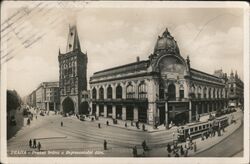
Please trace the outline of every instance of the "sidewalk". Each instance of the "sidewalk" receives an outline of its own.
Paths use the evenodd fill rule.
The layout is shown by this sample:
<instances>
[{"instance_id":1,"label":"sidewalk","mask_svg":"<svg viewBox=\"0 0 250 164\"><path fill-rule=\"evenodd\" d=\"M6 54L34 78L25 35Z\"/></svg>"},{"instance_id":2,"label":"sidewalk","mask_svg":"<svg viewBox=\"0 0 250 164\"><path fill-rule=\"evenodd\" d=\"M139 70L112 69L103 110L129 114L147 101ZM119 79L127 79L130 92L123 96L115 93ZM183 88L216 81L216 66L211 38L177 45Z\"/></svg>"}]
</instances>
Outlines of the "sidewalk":
<instances>
[{"instance_id":1,"label":"sidewalk","mask_svg":"<svg viewBox=\"0 0 250 164\"><path fill-rule=\"evenodd\" d=\"M197 146L196 152L194 152L194 149L188 151L188 156L193 156L212 147L228 137L229 136L241 126L243 117L243 113L240 111L238 111L234 113L234 117L236 121L236 123L232 124L225 128L225 132L222 132L220 137L217 133L216 133L215 137L208 137L208 139L204 139L203 141L199 138L193 140L193 143L196 142L196 146ZM150 153L149 151L148 154L149 156L158 157L167 157L168 154L166 146L160 148L152 149ZM185 147L186 143L180 143L179 142L178 147L182 145L183 149ZM171 154L172 158L174 155L175 154ZM178 152L180 156L180 151L178 151Z\"/></svg>"}]
</instances>

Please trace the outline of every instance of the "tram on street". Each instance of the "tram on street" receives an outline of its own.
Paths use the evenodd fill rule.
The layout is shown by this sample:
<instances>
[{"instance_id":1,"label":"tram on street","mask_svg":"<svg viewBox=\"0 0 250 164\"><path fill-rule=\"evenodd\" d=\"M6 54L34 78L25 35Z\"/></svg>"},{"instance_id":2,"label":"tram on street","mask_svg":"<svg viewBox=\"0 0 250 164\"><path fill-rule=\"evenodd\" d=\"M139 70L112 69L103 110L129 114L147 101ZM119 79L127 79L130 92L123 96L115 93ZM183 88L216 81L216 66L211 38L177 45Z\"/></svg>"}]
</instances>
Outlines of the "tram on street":
<instances>
[{"instance_id":1,"label":"tram on street","mask_svg":"<svg viewBox=\"0 0 250 164\"><path fill-rule=\"evenodd\" d=\"M223 129L229 125L228 121L229 121L228 117L226 116L222 116L206 122L201 122L188 124L177 129L177 138L179 142L184 142L187 140L185 139L189 137L193 139L194 139L199 137L206 133L211 132L211 130L216 130Z\"/></svg>"}]
</instances>

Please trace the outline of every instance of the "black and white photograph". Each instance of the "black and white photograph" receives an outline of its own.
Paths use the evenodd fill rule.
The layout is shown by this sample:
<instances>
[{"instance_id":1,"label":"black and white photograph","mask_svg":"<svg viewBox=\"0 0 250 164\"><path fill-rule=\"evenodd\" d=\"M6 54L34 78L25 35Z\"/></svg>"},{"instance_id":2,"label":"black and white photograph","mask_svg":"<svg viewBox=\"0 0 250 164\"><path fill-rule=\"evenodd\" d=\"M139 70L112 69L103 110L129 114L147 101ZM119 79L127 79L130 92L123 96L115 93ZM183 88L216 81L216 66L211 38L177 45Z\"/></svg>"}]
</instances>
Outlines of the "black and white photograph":
<instances>
[{"instance_id":1,"label":"black and white photograph","mask_svg":"<svg viewBox=\"0 0 250 164\"><path fill-rule=\"evenodd\" d=\"M249 163L249 5L245 2L213 2L113 1L4 1L1 4L1 157L1 163L92 163L193 163Z\"/></svg>"}]
</instances>

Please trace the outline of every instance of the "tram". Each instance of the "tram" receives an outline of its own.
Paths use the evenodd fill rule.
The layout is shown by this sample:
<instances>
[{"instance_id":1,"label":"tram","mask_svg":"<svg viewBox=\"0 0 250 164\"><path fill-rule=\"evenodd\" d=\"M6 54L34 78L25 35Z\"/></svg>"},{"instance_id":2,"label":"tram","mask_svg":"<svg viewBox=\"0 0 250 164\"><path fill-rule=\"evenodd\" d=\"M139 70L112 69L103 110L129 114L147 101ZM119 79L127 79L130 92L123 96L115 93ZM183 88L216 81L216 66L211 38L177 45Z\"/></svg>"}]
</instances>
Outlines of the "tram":
<instances>
[{"instance_id":1,"label":"tram","mask_svg":"<svg viewBox=\"0 0 250 164\"><path fill-rule=\"evenodd\" d=\"M229 125L228 120L229 120L227 116L222 116L206 122L200 122L196 123L188 124L177 129L177 138L179 142L185 142L187 137L193 138L191 139L197 138L201 136L206 133L207 133L213 129L214 130L218 130L226 127Z\"/></svg>"}]
</instances>

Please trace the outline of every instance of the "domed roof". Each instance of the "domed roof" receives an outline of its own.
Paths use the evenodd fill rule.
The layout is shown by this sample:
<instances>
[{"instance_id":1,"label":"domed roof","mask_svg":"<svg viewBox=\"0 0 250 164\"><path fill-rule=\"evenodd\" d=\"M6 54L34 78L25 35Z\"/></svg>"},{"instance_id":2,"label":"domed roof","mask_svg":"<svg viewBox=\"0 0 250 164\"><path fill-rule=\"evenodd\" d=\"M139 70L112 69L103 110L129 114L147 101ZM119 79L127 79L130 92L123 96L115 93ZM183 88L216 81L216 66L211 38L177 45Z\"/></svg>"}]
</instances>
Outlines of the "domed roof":
<instances>
[{"instance_id":1,"label":"domed roof","mask_svg":"<svg viewBox=\"0 0 250 164\"><path fill-rule=\"evenodd\" d=\"M177 44L176 42L169 32L167 28L166 29L162 35L163 36L159 36L156 43L154 50L154 53L158 54L159 53L163 52L168 53L180 55L179 53L179 49Z\"/></svg>"}]
</instances>

